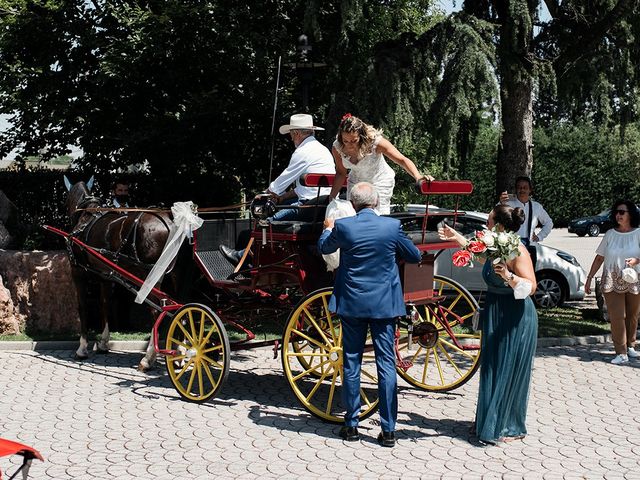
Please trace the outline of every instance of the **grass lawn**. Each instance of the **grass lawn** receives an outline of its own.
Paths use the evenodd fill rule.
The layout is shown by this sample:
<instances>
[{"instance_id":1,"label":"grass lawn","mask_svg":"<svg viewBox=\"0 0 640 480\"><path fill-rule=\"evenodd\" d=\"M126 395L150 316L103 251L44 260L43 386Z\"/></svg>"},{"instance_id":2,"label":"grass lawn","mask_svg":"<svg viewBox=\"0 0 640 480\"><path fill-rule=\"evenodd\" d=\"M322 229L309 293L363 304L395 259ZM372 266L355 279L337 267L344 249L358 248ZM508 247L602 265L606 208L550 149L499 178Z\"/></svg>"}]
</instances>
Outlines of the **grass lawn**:
<instances>
[{"instance_id":1,"label":"grass lawn","mask_svg":"<svg viewBox=\"0 0 640 480\"><path fill-rule=\"evenodd\" d=\"M539 337L563 337L610 334L609 324L600 320L598 309L580 309L573 307L561 307L563 308L543 309L538 309L539 323ZM29 335L24 334L18 335L0 335L0 341L15 341L78 340L78 335L73 333L52 335L42 333ZM283 334L279 326L265 325L265 328L255 328L256 341L278 339ZM111 340L149 340L149 332L111 332ZM230 341L237 341L245 338L243 333L228 330ZM94 340L101 335L96 332L89 332L89 339Z\"/></svg>"},{"instance_id":2,"label":"grass lawn","mask_svg":"<svg viewBox=\"0 0 640 480\"><path fill-rule=\"evenodd\" d=\"M32 334L6 335L0 335L0 341L75 341L79 340L79 334L75 333L59 333L55 334L39 333L34 333ZM135 340L149 340L150 336L150 332L110 332L111 340L118 340L122 341ZM88 336L90 341L94 341L102 336L95 332L89 331Z\"/></svg>"},{"instance_id":3,"label":"grass lawn","mask_svg":"<svg viewBox=\"0 0 640 480\"><path fill-rule=\"evenodd\" d=\"M610 326L608 322L603 322L600 318L598 309L594 308L590 309L580 309L573 307L560 307L549 309L538 309L539 325L538 338L551 337L564 337L577 336L600 335L610 333Z\"/></svg>"}]
</instances>

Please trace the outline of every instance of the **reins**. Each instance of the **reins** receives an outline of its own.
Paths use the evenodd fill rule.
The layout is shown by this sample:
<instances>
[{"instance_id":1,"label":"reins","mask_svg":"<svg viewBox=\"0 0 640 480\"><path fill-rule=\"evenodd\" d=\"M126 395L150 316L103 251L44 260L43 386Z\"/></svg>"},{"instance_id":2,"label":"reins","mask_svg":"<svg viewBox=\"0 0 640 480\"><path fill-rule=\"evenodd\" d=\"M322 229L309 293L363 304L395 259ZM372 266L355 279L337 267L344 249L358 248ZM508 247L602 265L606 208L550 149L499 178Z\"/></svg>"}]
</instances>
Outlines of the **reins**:
<instances>
[{"instance_id":1,"label":"reins","mask_svg":"<svg viewBox=\"0 0 640 480\"><path fill-rule=\"evenodd\" d=\"M85 208L79 208L75 211L84 211L92 213L100 213L113 212L126 213L131 212L154 213L170 212L170 208L126 208L122 207L118 208L112 207L89 207ZM250 205L251 202L243 202L221 207L216 207L198 208L198 213L219 212L236 209L245 206Z\"/></svg>"}]
</instances>

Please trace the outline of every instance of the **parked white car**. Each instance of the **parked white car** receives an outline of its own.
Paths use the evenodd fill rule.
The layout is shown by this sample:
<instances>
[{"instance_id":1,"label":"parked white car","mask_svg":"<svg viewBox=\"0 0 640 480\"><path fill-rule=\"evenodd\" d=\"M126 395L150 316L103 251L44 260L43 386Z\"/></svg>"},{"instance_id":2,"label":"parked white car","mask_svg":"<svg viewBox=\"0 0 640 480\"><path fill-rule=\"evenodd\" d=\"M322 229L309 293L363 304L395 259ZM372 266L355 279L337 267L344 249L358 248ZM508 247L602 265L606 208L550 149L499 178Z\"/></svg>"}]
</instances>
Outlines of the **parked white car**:
<instances>
[{"instance_id":1,"label":"parked white car","mask_svg":"<svg viewBox=\"0 0 640 480\"><path fill-rule=\"evenodd\" d=\"M534 297L535 303L540 307L546 308L560 306L565 300L582 300L585 295L584 286L586 278L585 272L574 256L566 252L541 244L536 244L537 256L536 275L538 284ZM451 258L456 249L446 249L437 253L435 264L435 273L452 279L458 282L477 297L487 289L482 277L482 265L478 263L471 267L454 267ZM470 211L461 212L458 216L455 225L453 225L453 215L446 215L447 210L435 207L430 207L430 213L441 214L433 217L438 222L443 220L463 234L470 237L477 231L486 228L488 214ZM408 205L407 211L417 213L424 213L425 205ZM430 221L429 225L436 225Z\"/></svg>"}]
</instances>

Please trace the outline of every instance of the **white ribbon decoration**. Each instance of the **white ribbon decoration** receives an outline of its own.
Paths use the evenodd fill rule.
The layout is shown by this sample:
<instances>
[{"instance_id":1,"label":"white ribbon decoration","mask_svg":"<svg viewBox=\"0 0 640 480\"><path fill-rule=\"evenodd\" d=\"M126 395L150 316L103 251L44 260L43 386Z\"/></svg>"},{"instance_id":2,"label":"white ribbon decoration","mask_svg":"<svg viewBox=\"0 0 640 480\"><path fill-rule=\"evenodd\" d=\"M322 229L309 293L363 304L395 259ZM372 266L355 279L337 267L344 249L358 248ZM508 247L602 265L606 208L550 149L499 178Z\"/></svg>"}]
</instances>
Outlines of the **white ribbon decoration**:
<instances>
[{"instance_id":1,"label":"white ribbon decoration","mask_svg":"<svg viewBox=\"0 0 640 480\"><path fill-rule=\"evenodd\" d=\"M193 202L190 201L186 202L175 202L171 209L173 221L166 244L159 258L145 280L134 301L139 304L143 303L151 290L164 275L168 267L177 254L185 238L192 236L192 232L198 229L203 224L203 220L193 213L195 209Z\"/></svg>"}]
</instances>

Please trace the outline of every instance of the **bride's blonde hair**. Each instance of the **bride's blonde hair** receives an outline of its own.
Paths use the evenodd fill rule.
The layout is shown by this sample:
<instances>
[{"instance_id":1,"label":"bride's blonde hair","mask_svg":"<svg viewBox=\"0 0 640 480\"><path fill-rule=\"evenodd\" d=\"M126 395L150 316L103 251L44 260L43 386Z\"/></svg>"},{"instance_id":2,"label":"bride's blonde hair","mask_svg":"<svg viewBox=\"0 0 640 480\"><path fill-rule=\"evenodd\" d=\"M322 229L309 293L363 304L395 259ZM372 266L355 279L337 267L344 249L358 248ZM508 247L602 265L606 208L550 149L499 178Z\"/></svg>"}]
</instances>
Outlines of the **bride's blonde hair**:
<instances>
[{"instance_id":1,"label":"bride's blonde hair","mask_svg":"<svg viewBox=\"0 0 640 480\"><path fill-rule=\"evenodd\" d=\"M347 113L342 118L337 132L336 139L340 147L344 147L344 143L342 139L342 133L350 133L354 132L358 134L358 159L362 158L371 152L372 146L377 136L382 135L382 130L367 124L359 118Z\"/></svg>"}]
</instances>

